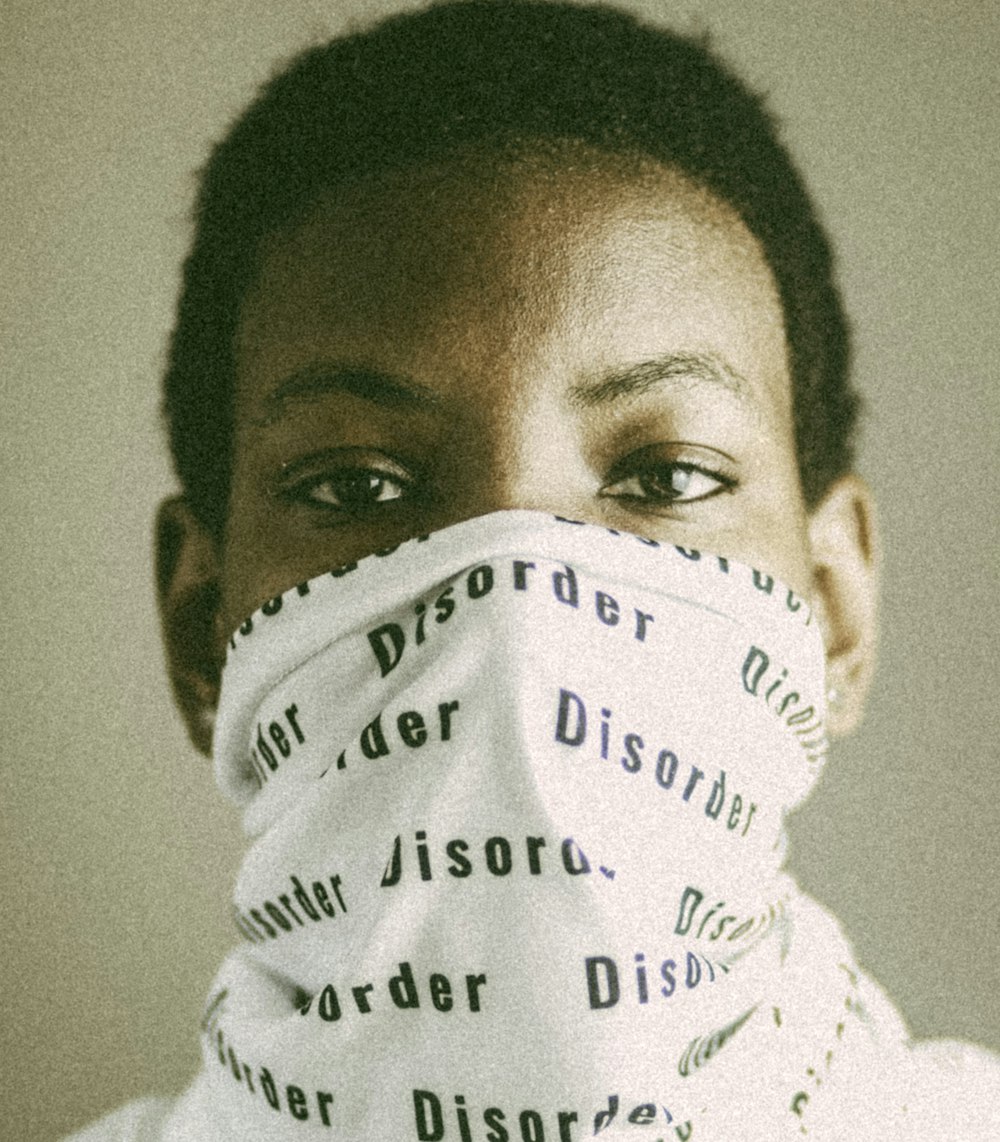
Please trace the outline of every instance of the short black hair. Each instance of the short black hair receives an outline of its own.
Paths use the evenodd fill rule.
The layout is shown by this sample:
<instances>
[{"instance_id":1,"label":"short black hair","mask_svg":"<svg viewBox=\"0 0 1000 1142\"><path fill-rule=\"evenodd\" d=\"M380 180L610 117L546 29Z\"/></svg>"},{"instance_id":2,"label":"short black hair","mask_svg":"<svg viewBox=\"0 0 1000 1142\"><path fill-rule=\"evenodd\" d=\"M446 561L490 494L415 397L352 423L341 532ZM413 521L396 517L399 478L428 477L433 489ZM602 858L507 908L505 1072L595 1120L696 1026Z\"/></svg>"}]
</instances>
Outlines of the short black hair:
<instances>
[{"instance_id":1,"label":"short black hair","mask_svg":"<svg viewBox=\"0 0 1000 1142\"><path fill-rule=\"evenodd\" d=\"M257 271L260 242L311 207L323 193L358 179L441 160L467 147L566 140L609 152L650 158L682 172L735 210L760 243L780 291L790 358L798 465L806 504L814 507L833 481L851 468L858 399L849 381L849 332L834 277L831 250L808 193L763 101L710 51L706 37L690 37L646 24L615 8L534 0L453 0L388 18L372 27L306 50L270 81L213 152L201 175L193 245L187 259L165 381L165 410L177 473L195 516L219 535L228 509L233 418L234 338L243 298Z\"/></svg>"}]
</instances>

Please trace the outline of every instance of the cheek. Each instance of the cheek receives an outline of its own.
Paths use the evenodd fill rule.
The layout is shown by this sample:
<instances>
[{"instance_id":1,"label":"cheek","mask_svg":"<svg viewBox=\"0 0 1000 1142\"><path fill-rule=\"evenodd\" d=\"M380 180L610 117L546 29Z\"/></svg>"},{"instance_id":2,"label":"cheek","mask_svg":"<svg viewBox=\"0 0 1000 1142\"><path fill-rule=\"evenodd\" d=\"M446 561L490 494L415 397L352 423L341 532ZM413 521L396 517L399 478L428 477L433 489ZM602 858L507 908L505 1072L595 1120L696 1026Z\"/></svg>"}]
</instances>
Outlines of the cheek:
<instances>
[{"instance_id":1,"label":"cheek","mask_svg":"<svg viewBox=\"0 0 1000 1142\"><path fill-rule=\"evenodd\" d=\"M220 613L226 636L263 602L280 593L305 576L295 577L301 556L300 545L285 543L275 529L267 495L259 475L250 461L251 451L237 431L234 450L229 509L225 528L222 559Z\"/></svg>"}]
</instances>

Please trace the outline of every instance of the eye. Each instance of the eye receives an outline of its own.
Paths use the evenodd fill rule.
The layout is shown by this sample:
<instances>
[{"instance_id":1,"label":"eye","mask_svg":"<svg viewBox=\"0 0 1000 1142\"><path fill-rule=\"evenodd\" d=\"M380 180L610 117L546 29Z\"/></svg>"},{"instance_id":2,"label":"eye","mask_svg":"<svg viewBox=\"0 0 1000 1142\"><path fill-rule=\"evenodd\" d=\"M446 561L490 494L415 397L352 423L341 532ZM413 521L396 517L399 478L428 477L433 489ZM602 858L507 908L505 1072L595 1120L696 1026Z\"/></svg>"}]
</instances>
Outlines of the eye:
<instances>
[{"instance_id":1,"label":"eye","mask_svg":"<svg viewBox=\"0 0 1000 1142\"><path fill-rule=\"evenodd\" d=\"M284 469L278 491L283 499L333 514L361 518L370 517L398 501L412 497L413 481L410 474L383 456L365 463L367 457L354 454L347 457L325 455L307 458Z\"/></svg>"},{"instance_id":2,"label":"eye","mask_svg":"<svg viewBox=\"0 0 1000 1142\"><path fill-rule=\"evenodd\" d=\"M302 489L304 496L313 502L354 511L366 509L374 505L385 503L401 498L405 491L402 481L388 474L372 470L357 469L345 471L333 476L307 483Z\"/></svg>"},{"instance_id":3,"label":"eye","mask_svg":"<svg viewBox=\"0 0 1000 1142\"><path fill-rule=\"evenodd\" d=\"M652 446L632 454L616 465L600 492L602 496L653 508L689 504L705 500L724 492L732 492L738 487L738 481L729 469L734 465L730 457L712 450L698 448L699 455L688 458L675 458L663 454L663 446ZM688 446L685 450L689 454L693 450Z\"/></svg>"}]
</instances>

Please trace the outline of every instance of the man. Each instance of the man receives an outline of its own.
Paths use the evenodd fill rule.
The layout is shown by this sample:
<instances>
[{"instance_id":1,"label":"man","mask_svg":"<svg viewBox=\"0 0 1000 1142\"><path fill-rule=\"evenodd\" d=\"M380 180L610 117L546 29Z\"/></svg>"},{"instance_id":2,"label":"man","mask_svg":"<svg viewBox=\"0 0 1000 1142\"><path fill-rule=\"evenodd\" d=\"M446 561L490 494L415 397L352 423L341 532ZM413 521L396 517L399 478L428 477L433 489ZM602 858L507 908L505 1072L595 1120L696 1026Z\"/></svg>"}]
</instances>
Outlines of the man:
<instances>
[{"instance_id":1,"label":"man","mask_svg":"<svg viewBox=\"0 0 1000 1142\"><path fill-rule=\"evenodd\" d=\"M247 945L225 964L205 1010L205 1071L176 1105L138 1104L91 1137L384 1137L432 1140L654 1137L916 1137L934 1125L963 1137L988 1137L996 1065L956 1047L941 1062L915 1053L878 986L861 978L835 925L780 873L782 814L807 792L831 735L848 732L861 716L874 662L878 550L870 493L850 470L855 400L847 379L847 339L825 240L802 185L760 105L700 46L599 8L477 3L441 6L309 52L273 81L217 150L206 171L167 377L167 408L183 494L160 512L160 585L174 690L196 745L214 749L222 788L245 807L254 844L237 891L237 925Z\"/></svg>"}]
</instances>

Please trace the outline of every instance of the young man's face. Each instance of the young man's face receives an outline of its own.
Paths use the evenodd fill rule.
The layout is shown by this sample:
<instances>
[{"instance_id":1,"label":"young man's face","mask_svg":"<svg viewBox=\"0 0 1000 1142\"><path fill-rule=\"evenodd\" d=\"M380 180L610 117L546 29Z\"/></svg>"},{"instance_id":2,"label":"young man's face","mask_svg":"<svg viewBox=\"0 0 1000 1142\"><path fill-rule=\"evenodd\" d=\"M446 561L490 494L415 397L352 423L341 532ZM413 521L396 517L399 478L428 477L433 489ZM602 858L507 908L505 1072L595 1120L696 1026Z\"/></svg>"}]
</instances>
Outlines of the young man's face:
<instances>
[{"instance_id":1,"label":"young man's face","mask_svg":"<svg viewBox=\"0 0 1000 1142\"><path fill-rule=\"evenodd\" d=\"M330 196L296 227L272 236L262 251L259 276L245 299L236 344L236 409L231 498L223 541L213 549L216 647L261 602L326 569L463 519L506 508L539 509L741 559L773 573L806 595L827 587L802 495L795 452L791 386L782 311L773 278L756 241L733 213L662 166L640 167L578 151L570 156L512 161L469 159L398 175ZM169 632L168 643L184 659L188 635Z\"/></svg>"},{"instance_id":2,"label":"young man's face","mask_svg":"<svg viewBox=\"0 0 1000 1142\"><path fill-rule=\"evenodd\" d=\"M732 556L774 572L804 591L810 580L805 515L797 468L782 310L771 275L755 241L733 215L662 168L624 179L588 157L575 172L539 159L518 167L454 165L418 172L343 194L267 244L256 284L244 303L237 345L237 411L231 502L224 547L222 624L228 631L265 599L316 573L419 533L502 508L535 508Z\"/></svg>"}]
</instances>

